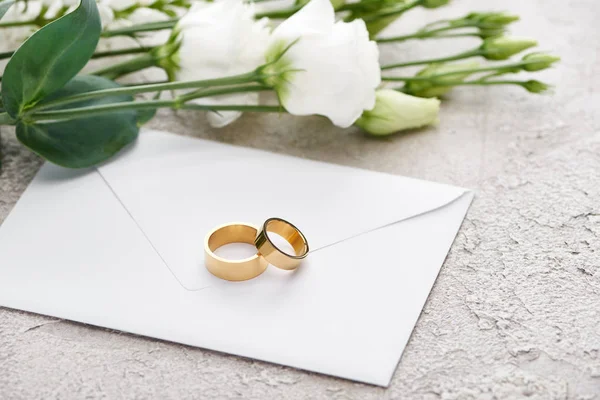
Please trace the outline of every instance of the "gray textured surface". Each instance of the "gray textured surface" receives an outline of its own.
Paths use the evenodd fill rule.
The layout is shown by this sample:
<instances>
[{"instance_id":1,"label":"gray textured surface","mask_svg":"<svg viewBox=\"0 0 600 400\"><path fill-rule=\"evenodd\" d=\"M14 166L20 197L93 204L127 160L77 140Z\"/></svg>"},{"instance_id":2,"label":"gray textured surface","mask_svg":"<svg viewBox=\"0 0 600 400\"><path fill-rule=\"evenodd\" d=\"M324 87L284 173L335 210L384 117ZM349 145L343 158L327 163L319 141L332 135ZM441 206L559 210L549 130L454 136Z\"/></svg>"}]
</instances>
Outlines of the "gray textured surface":
<instances>
[{"instance_id":1,"label":"gray textured surface","mask_svg":"<svg viewBox=\"0 0 600 400\"><path fill-rule=\"evenodd\" d=\"M453 7L428 13L417 11L393 28L399 32L435 16L446 16L483 8L517 11L525 20L514 28L516 33L539 37L543 49L554 49L565 59L558 69L542 74L558 86L553 97L533 97L516 88L458 89L444 106L441 127L377 140L371 139L354 130L340 131L318 118L250 116L223 130L209 130L202 115L162 113L152 124L155 128L338 163L472 187L479 193L451 251L388 390L189 347L127 335L7 309L0 309L0 399L53 398L226 398L424 399L600 399L600 140L600 68L598 64L600 3L595 0L519 0L501 1L455 0ZM0 220L5 218L41 163L16 143L11 131L2 131L4 168L0 181ZM447 44L407 44L386 49L384 59L415 58L435 53L448 54ZM472 43L452 43L469 47Z\"/></svg>"}]
</instances>

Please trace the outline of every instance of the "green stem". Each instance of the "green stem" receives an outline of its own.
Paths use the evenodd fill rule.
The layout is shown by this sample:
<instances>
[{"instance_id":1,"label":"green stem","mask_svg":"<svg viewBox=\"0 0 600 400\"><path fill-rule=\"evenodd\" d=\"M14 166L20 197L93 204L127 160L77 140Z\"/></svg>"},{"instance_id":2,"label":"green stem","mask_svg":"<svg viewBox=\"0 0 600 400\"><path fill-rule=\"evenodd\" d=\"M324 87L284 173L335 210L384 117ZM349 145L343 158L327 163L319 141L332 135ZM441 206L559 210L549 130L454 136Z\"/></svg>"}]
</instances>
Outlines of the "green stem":
<instances>
[{"instance_id":1,"label":"green stem","mask_svg":"<svg viewBox=\"0 0 600 400\"><path fill-rule=\"evenodd\" d=\"M461 30L466 28L489 29L500 29L499 25L490 24L486 24L470 21L463 21L459 23L451 20L441 20L430 24L426 25L415 33L393 37L376 39L378 43L385 43L398 42L413 39L447 38L454 37L464 37L466 36L481 37L478 33L465 32L455 34L441 35L440 34L448 31ZM433 26L442 24L451 24L449 25L433 29Z\"/></svg>"},{"instance_id":2,"label":"green stem","mask_svg":"<svg viewBox=\"0 0 600 400\"><path fill-rule=\"evenodd\" d=\"M153 47L135 47L133 48L129 48L109 51L93 53L95 54L92 57L93 59L125 55L133 54L146 53L154 49ZM9 58L14 55L15 51L4 52L0 53L0 60Z\"/></svg>"},{"instance_id":3,"label":"green stem","mask_svg":"<svg viewBox=\"0 0 600 400\"><path fill-rule=\"evenodd\" d=\"M195 104L185 104L179 107L181 109L193 110L216 111L231 111L254 112L279 113L287 112L282 106L263 106L259 105L255 106L249 105L205 105Z\"/></svg>"},{"instance_id":4,"label":"green stem","mask_svg":"<svg viewBox=\"0 0 600 400\"><path fill-rule=\"evenodd\" d=\"M175 26L179 19L171 19L171 20L148 23L140 24L131 26L119 29L111 30L102 32L101 37L111 37L123 35L127 35L131 36L135 33L142 32L154 31L167 29L171 29Z\"/></svg>"},{"instance_id":5,"label":"green stem","mask_svg":"<svg viewBox=\"0 0 600 400\"><path fill-rule=\"evenodd\" d=\"M109 79L114 80L122 76L148 68L156 66L157 61L153 54L146 53L134 58L92 72L91 75L97 75Z\"/></svg>"},{"instance_id":6,"label":"green stem","mask_svg":"<svg viewBox=\"0 0 600 400\"><path fill-rule=\"evenodd\" d=\"M468 86L481 86L504 85L517 85L523 87L528 82L516 80L501 80L491 81L479 79L480 80L466 81L447 81L435 82L435 85L439 87L445 87ZM410 90L409 91L406 86L401 88L394 88L394 90L399 91L405 93L412 94Z\"/></svg>"},{"instance_id":7,"label":"green stem","mask_svg":"<svg viewBox=\"0 0 600 400\"><path fill-rule=\"evenodd\" d=\"M376 42L381 43L385 43L400 42L415 39L421 40L426 39L451 38L464 37L480 37L480 34L476 33L466 33L446 34L442 35L436 34L431 34L428 32L420 32L422 33L417 33L393 37L376 39Z\"/></svg>"},{"instance_id":8,"label":"green stem","mask_svg":"<svg viewBox=\"0 0 600 400\"><path fill-rule=\"evenodd\" d=\"M30 122L46 121L51 120L66 120L84 118L104 114L128 110L139 110L154 109L168 107L176 108L177 104L177 100L149 100L147 101L137 101L113 103L75 108L53 111L32 112L25 115L24 119Z\"/></svg>"},{"instance_id":9,"label":"green stem","mask_svg":"<svg viewBox=\"0 0 600 400\"><path fill-rule=\"evenodd\" d=\"M26 116L27 121L32 122L66 120L86 118L99 115L113 113L128 110L142 110L162 108L187 109L211 111L235 111L258 112L281 112L284 110L279 106L259 106L237 105L214 105L184 104L178 99L172 100L159 100L139 101L125 102L106 104L54 111L45 111L33 113Z\"/></svg>"},{"instance_id":10,"label":"green stem","mask_svg":"<svg viewBox=\"0 0 600 400\"><path fill-rule=\"evenodd\" d=\"M35 106L30 110L37 111L51 108L107 96L126 95L134 95L144 93L173 90L190 89L194 89L215 86L227 86L255 82L259 81L262 77L255 71L248 73L230 77L205 80L176 82L159 83L155 84L130 86L94 91L67 97L61 98Z\"/></svg>"},{"instance_id":11,"label":"green stem","mask_svg":"<svg viewBox=\"0 0 600 400\"><path fill-rule=\"evenodd\" d=\"M452 81L436 83L436 85L441 86L450 86L473 85L486 86L495 85L518 85L520 86L525 82L516 80L499 80L495 81L479 80L472 81Z\"/></svg>"},{"instance_id":12,"label":"green stem","mask_svg":"<svg viewBox=\"0 0 600 400\"><path fill-rule=\"evenodd\" d=\"M382 81L426 81L433 80L444 77L454 75L471 74L483 72L509 70L513 68L519 68L526 65L534 63L538 61L533 60L531 61L523 61L511 64L504 65L498 66L493 66L476 68L472 68L450 71L445 73L434 75L427 76L403 77L382 77Z\"/></svg>"},{"instance_id":13,"label":"green stem","mask_svg":"<svg viewBox=\"0 0 600 400\"><path fill-rule=\"evenodd\" d=\"M33 26L38 26L38 21L36 20L31 20L29 21L13 21L0 23L0 28L4 28L17 27L35 25Z\"/></svg>"},{"instance_id":14,"label":"green stem","mask_svg":"<svg viewBox=\"0 0 600 400\"><path fill-rule=\"evenodd\" d=\"M155 47L134 47L132 48L128 48L116 50L100 52L95 53L92 57L93 59L109 57L126 55L143 53L147 53L153 50Z\"/></svg>"},{"instance_id":15,"label":"green stem","mask_svg":"<svg viewBox=\"0 0 600 400\"><path fill-rule=\"evenodd\" d=\"M420 60L402 63L392 64L381 66L381 69L384 70L412 66L436 63L446 62L469 58L482 55L485 53L478 47L478 48L468 51L452 56L434 59Z\"/></svg>"},{"instance_id":16,"label":"green stem","mask_svg":"<svg viewBox=\"0 0 600 400\"><path fill-rule=\"evenodd\" d=\"M179 96L178 99L182 102L186 102L195 99L218 96L229 94L251 92L268 91L273 89L267 86L261 85L248 85L246 86L236 86L221 88L217 88L195 91L191 93L187 93Z\"/></svg>"}]
</instances>

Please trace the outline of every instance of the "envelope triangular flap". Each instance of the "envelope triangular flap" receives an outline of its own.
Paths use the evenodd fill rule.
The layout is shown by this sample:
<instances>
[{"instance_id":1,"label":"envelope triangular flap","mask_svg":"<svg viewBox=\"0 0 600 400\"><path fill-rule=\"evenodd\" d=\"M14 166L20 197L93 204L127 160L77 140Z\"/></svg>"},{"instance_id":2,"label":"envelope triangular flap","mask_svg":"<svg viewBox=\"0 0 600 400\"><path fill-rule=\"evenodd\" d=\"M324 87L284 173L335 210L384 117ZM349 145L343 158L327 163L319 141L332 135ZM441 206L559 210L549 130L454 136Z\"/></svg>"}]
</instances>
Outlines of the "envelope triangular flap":
<instances>
[{"instance_id":1,"label":"envelope triangular flap","mask_svg":"<svg viewBox=\"0 0 600 400\"><path fill-rule=\"evenodd\" d=\"M286 156L209 141L150 131L145 131L133 150L98 169L100 173L183 286L191 290L201 288L204 271L198 272L204 235L214 226L233 221L246 221L257 225L269 217L276 216L288 219L302 229L309 240L313 251L373 230L435 209L450 203L464 193L464 189L402 177Z\"/></svg>"}]
</instances>

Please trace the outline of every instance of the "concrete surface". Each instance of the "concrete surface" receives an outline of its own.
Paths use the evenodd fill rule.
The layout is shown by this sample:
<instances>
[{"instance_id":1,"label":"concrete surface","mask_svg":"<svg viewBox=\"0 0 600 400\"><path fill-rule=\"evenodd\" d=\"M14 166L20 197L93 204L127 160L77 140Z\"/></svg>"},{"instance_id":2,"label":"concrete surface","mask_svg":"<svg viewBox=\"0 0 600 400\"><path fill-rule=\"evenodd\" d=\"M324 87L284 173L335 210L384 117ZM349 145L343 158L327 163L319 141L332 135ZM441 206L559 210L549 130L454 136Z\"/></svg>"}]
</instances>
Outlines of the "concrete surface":
<instances>
[{"instance_id":1,"label":"concrete surface","mask_svg":"<svg viewBox=\"0 0 600 400\"><path fill-rule=\"evenodd\" d=\"M395 32L406 31L436 17L457 16L474 9L510 10L524 17L513 32L539 38L543 49L557 51L564 59L559 68L540 75L556 85L554 96L532 96L518 88L458 89L444 105L440 127L374 140L355 130L337 130L321 119L247 115L239 123L222 130L209 130L202 115L162 112L151 126L170 131L322 160L471 187L479 193L449 255L388 390L189 347L109 331L7 309L0 309L0 399L138 398L351 399L600 399L600 130L599 3L595 0L487 0L455 0L452 7L427 13L418 9L392 28ZM6 216L40 165L39 160L16 143L12 130L2 130L4 167L0 181L0 220ZM385 48L384 60L404 59L452 53L448 45L471 47L472 42L412 43Z\"/></svg>"}]
</instances>

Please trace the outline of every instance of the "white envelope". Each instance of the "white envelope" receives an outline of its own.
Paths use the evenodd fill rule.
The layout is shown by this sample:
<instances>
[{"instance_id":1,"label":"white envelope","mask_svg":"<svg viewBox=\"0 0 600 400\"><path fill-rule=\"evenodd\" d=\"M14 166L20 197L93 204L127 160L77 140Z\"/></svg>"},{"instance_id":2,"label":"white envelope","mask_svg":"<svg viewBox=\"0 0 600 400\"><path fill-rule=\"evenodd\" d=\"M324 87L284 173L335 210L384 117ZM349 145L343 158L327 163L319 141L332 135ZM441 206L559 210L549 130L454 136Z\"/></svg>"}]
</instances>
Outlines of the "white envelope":
<instances>
[{"instance_id":1,"label":"white envelope","mask_svg":"<svg viewBox=\"0 0 600 400\"><path fill-rule=\"evenodd\" d=\"M100 168L77 172L45 164L0 228L0 305L266 361L387 387L438 273L474 195L461 188L275 154L208 141L145 130L134 147ZM246 282L227 282L214 277L203 267L203 238L214 226L235 220L257 224L274 215L295 223L307 235L312 251L298 270L292 273L270 266L263 275Z\"/></svg>"}]
</instances>

